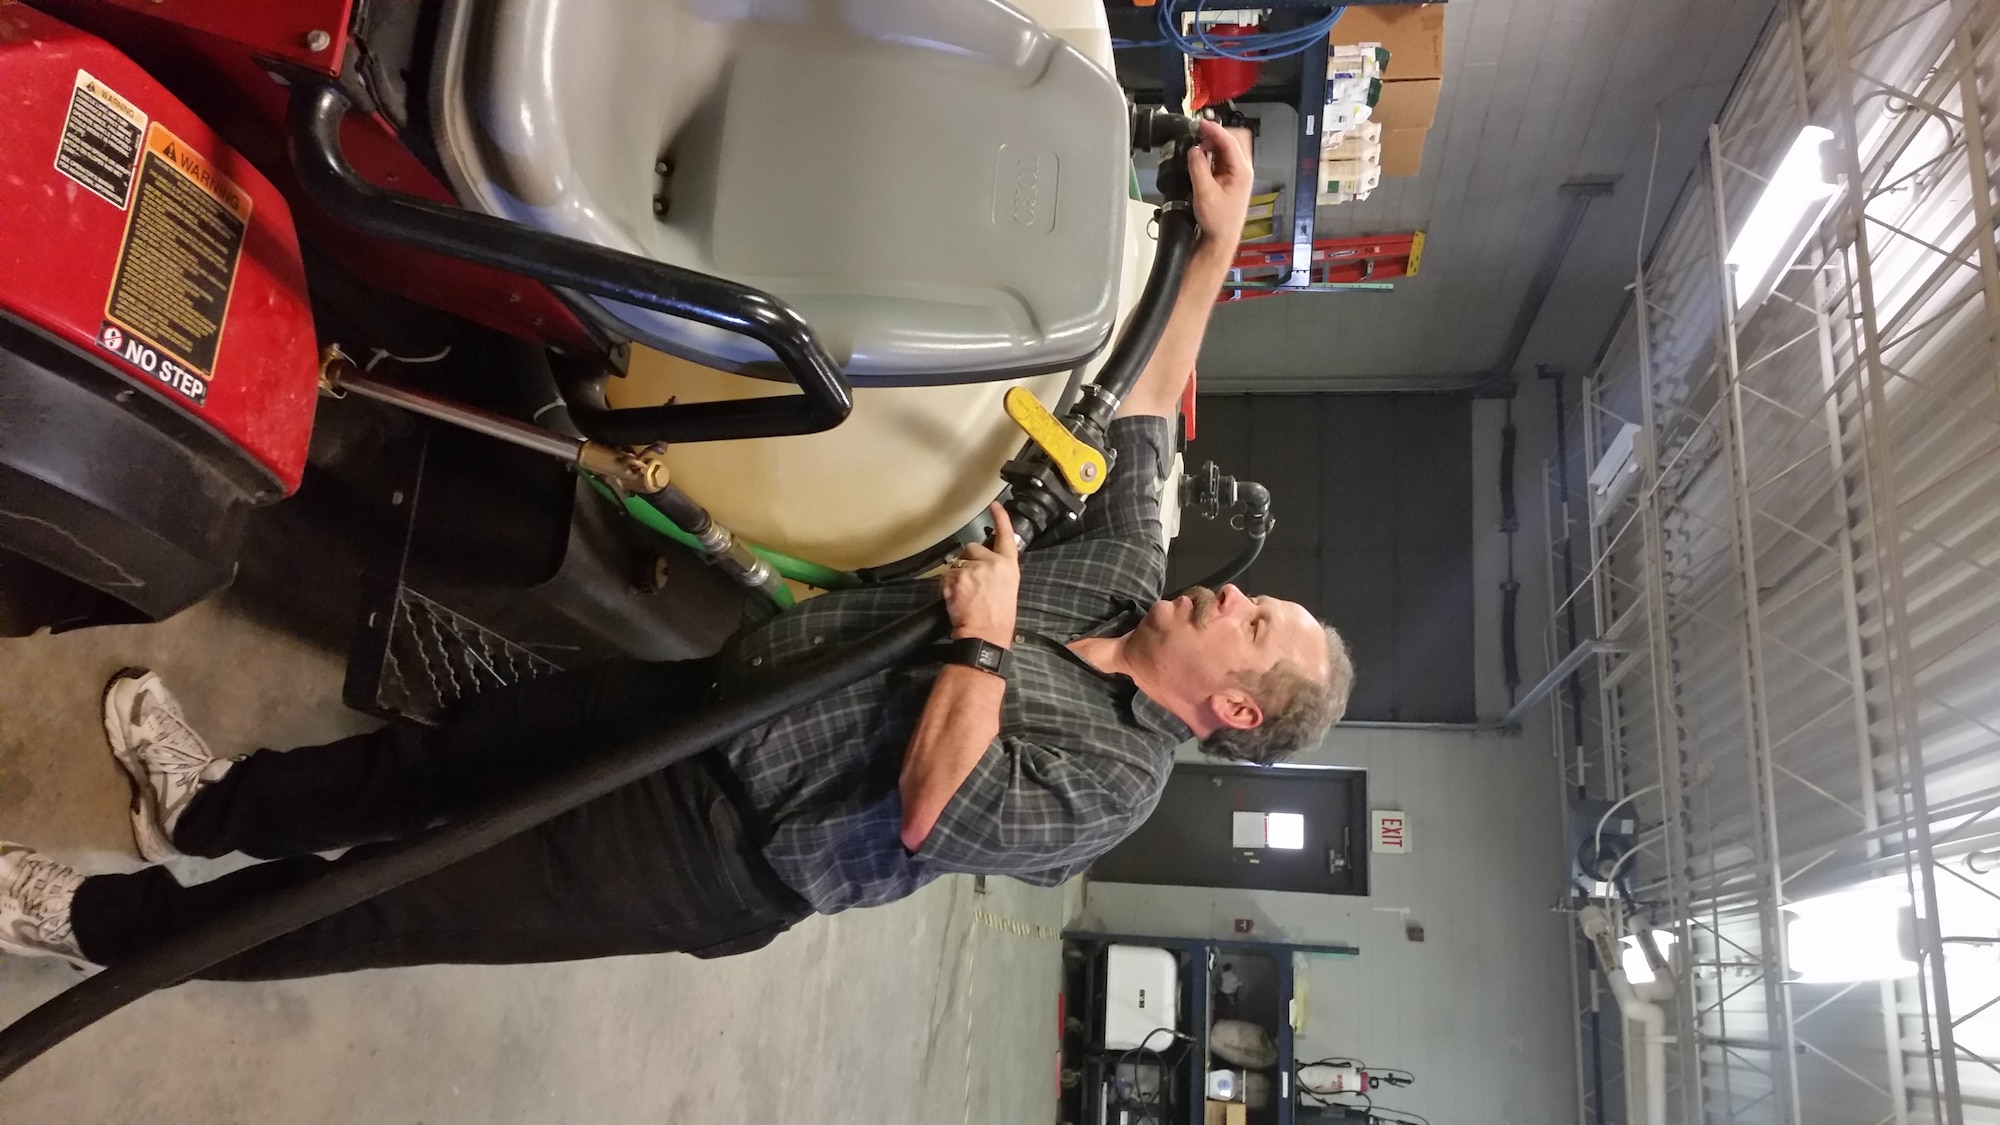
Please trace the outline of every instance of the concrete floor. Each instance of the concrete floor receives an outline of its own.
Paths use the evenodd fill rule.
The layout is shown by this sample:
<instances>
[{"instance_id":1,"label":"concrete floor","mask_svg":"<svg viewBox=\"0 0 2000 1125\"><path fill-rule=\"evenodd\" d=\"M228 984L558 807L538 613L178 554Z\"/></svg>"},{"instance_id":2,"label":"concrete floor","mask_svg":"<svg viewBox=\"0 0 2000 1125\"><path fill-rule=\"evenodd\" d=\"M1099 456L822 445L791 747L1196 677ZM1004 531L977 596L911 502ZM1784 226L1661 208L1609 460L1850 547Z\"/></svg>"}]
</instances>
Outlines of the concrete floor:
<instances>
[{"instance_id":1,"label":"concrete floor","mask_svg":"<svg viewBox=\"0 0 2000 1125\"><path fill-rule=\"evenodd\" d=\"M553 966L417 968L268 984L190 983L143 1000L49 1053L0 1087L0 1122L408 1123L587 1122L1027 1123L1053 1121L1060 926L1075 895L994 879L983 897L957 876L890 907L810 920L758 953L710 963L672 954ZM212 602L161 624L0 641L0 837L30 843L91 872L136 867L127 816L128 789L105 749L97 711L103 682L123 665L157 668L220 753L320 741L362 728L368 720L340 706L341 659ZM10 1020L79 979L67 966L33 959L0 958L0 1020ZM191 865L186 880L217 869Z\"/></svg>"}]
</instances>

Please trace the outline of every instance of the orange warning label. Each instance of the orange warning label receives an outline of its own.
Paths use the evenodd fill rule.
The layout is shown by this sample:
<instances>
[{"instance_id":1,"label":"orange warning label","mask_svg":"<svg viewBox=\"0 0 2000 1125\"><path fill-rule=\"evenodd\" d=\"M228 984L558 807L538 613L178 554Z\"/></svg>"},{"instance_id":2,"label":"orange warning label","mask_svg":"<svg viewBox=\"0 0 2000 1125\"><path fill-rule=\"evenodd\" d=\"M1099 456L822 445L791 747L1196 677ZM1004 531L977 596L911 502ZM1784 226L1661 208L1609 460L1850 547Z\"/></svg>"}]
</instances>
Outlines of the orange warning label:
<instances>
[{"instance_id":1,"label":"orange warning label","mask_svg":"<svg viewBox=\"0 0 2000 1125\"><path fill-rule=\"evenodd\" d=\"M141 340L162 354L148 371L165 385L199 403L205 400L251 211L248 194L156 121L147 132L123 243L106 310L107 330L114 326L138 341L122 341L128 349Z\"/></svg>"}]
</instances>

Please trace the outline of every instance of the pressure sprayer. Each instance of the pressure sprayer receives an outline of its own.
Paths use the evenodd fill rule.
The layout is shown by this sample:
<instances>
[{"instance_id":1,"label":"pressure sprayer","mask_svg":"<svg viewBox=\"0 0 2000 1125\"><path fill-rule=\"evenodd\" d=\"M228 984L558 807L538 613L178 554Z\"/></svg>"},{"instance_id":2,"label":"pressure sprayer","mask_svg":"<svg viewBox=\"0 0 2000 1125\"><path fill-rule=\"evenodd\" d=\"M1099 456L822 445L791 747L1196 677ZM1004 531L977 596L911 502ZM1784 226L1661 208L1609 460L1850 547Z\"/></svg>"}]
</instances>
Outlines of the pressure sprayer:
<instances>
[{"instance_id":1,"label":"pressure sprayer","mask_svg":"<svg viewBox=\"0 0 2000 1125\"><path fill-rule=\"evenodd\" d=\"M851 646L805 665L798 672L714 705L668 731L640 736L432 831L244 907L92 976L0 1030L0 1080L94 1022L155 990L175 985L238 953L490 848L528 829L907 659L942 635L948 624L941 604L912 613ZM845 417L852 404L848 383L797 314L773 297L645 259L385 190L362 179L340 152L339 127L349 102L337 85L300 82L294 88L291 112L293 162L305 192L330 215L365 232L562 286L729 327L769 343L801 387L802 395L746 403L656 407L665 430L652 440L711 440L824 429ZM1060 421L1014 396L1009 408L1030 439L1002 474L1014 491L1008 507L1023 549L1078 513L1108 475L1106 430L1122 401L1146 366L1169 319L1198 234L1185 162L1199 135L1194 122L1162 111L1133 110L1134 147L1162 151L1157 254L1149 278L1099 377ZM328 387L365 394L566 459L667 507L679 502L643 454L568 437L475 409L375 383L334 354L322 366Z\"/></svg>"}]
</instances>

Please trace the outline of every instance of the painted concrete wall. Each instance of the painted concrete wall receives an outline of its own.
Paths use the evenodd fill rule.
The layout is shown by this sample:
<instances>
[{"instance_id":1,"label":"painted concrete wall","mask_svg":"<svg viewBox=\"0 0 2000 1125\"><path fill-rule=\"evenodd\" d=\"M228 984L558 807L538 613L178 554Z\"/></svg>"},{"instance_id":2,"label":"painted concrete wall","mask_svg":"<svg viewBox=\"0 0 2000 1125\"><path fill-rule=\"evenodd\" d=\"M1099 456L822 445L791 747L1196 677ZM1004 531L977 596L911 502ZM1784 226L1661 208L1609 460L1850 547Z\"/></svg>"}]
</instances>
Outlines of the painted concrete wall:
<instances>
[{"instance_id":1,"label":"painted concrete wall","mask_svg":"<svg viewBox=\"0 0 2000 1125\"><path fill-rule=\"evenodd\" d=\"M1381 1103L1420 1114L1436 1125L1546 1125L1575 1119L1566 920L1549 909L1563 889L1561 808L1545 708L1534 711L1519 733L1341 727L1301 762L1366 768L1371 807L1400 809L1410 818L1410 853L1372 856L1371 894L1357 897L1090 883L1080 921L1094 930L1227 937L1236 918L1250 918L1260 939L1357 945L1362 953L1352 960L1314 959L1306 968L1307 999L1298 1057L1347 1056L1415 1072L1418 1082ZM1501 403L1475 405L1474 438L1477 645L1481 714L1496 718L1508 709L1498 656L1498 588L1507 564L1495 486ZM1513 550L1522 599L1519 647L1525 690L1548 665L1541 626L1548 618L1540 495L1540 466L1551 416L1546 387L1530 385L1514 406L1522 446L1517 471L1522 525ZM1406 940L1405 922L1423 926L1425 941Z\"/></svg>"}]
</instances>

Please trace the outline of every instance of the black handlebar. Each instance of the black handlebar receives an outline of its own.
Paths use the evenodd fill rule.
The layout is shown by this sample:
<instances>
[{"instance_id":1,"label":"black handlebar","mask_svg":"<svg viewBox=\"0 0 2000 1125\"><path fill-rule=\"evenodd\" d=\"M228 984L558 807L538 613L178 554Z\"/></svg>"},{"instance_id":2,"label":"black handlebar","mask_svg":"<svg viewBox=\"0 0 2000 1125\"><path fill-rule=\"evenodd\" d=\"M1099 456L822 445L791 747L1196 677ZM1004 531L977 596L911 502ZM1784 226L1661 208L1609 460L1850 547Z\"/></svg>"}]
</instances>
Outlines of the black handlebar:
<instances>
[{"instance_id":1,"label":"black handlebar","mask_svg":"<svg viewBox=\"0 0 2000 1125\"><path fill-rule=\"evenodd\" d=\"M848 380L802 317L778 297L728 281L632 254L532 229L517 223L384 189L361 178L342 153L338 132L351 103L339 86L298 80L289 105L290 154L302 187L311 200L339 221L371 235L748 336L771 348L803 393L793 396L576 413L579 426L590 437L616 445L750 439L819 432L838 426L853 409Z\"/></svg>"}]
</instances>

